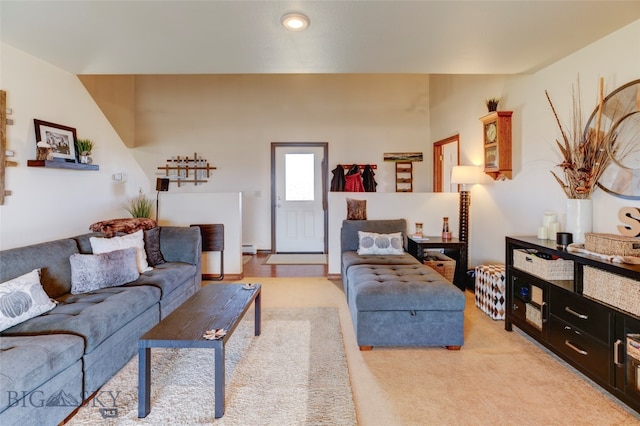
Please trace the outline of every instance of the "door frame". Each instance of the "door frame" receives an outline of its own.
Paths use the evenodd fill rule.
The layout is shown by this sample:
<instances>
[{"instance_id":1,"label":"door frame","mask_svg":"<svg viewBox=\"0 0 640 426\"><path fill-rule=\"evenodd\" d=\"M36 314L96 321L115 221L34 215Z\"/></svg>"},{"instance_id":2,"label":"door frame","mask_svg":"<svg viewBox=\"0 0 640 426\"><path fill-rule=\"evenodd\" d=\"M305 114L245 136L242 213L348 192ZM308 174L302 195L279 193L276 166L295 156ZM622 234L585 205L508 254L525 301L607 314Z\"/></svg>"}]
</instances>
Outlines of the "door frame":
<instances>
[{"instance_id":1,"label":"door frame","mask_svg":"<svg viewBox=\"0 0 640 426\"><path fill-rule=\"evenodd\" d=\"M434 142L433 147L433 192L443 192L443 181L442 177L443 171L443 161L444 145L455 143L457 146L457 164L460 165L460 139L459 134L457 134L447 138Z\"/></svg>"},{"instance_id":2,"label":"door frame","mask_svg":"<svg viewBox=\"0 0 640 426\"><path fill-rule=\"evenodd\" d=\"M323 210L324 234L324 254L328 253L328 206L327 195L328 157L328 142L272 142L271 145L271 250L271 254L277 253L276 240L276 207L277 203L276 184L276 149L282 147L321 147L323 150L323 159L321 164L322 206Z\"/></svg>"}]
</instances>

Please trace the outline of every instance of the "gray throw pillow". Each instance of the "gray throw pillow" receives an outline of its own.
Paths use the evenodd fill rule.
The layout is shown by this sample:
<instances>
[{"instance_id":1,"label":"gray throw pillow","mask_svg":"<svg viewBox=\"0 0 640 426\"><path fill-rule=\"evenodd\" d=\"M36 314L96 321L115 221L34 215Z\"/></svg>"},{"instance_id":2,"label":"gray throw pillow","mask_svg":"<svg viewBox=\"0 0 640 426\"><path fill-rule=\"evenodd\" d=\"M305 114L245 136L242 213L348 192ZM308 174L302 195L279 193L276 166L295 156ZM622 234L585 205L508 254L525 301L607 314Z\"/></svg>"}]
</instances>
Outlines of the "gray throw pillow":
<instances>
[{"instance_id":1,"label":"gray throw pillow","mask_svg":"<svg viewBox=\"0 0 640 426\"><path fill-rule=\"evenodd\" d=\"M70 256L71 272L71 294L78 294L94 291L102 288L118 286L134 281L139 277L138 267L136 260L136 248L133 247L94 255L74 254Z\"/></svg>"},{"instance_id":2,"label":"gray throw pillow","mask_svg":"<svg viewBox=\"0 0 640 426\"><path fill-rule=\"evenodd\" d=\"M166 262L164 258L160 249L160 227L155 228L144 231L144 243L148 261L149 265L153 267L162 264Z\"/></svg>"}]
</instances>

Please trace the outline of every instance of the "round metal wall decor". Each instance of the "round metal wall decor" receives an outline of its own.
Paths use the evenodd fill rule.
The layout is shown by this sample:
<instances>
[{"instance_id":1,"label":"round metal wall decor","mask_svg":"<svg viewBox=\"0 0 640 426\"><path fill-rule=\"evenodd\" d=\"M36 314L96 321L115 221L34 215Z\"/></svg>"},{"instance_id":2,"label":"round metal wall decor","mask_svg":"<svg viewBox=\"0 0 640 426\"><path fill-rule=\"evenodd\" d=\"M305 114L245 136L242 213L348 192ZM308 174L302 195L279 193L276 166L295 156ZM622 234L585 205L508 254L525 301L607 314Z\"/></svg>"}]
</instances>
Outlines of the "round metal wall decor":
<instances>
[{"instance_id":1,"label":"round metal wall decor","mask_svg":"<svg viewBox=\"0 0 640 426\"><path fill-rule=\"evenodd\" d=\"M611 195L632 200L640 200L640 80L634 80L616 89L604 99L600 128L600 132L609 132L613 135L612 142L607 148L611 160L598 182L598 186ZM596 108L589 119L584 131L585 140L588 132L596 131L598 108Z\"/></svg>"}]
</instances>

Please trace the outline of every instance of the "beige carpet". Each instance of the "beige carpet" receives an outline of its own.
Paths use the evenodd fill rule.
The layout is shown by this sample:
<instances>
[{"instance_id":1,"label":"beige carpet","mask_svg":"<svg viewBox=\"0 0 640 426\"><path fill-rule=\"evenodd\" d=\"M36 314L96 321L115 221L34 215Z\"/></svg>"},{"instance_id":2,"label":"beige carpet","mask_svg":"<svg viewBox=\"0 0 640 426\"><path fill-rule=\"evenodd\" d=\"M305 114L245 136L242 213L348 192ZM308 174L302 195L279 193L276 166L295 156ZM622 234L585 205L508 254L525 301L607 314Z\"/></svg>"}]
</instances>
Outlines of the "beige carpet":
<instances>
[{"instance_id":1,"label":"beige carpet","mask_svg":"<svg viewBox=\"0 0 640 426\"><path fill-rule=\"evenodd\" d=\"M252 258L252 256L250 255L243 255L242 258L242 264L244 265L249 262Z\"/></svg>"},{"instance_id":2,"label":"beige carpet","mask_svg":"<svg viewBox=\"0 0 640 426\"><path fill-rule=\"evenodd\" d=\"M270 254L264 263L274 265L272 264L293 265L300 265L327 264L327 258L326 254Z\"/></svg>"},{"instance_id":3,"label":"beige carpet","mask_svg":"<svg viewBox=\"0 0 640 426\"><path fill-rule=\"evenodd\" d=\"M199 349L152 349L152 382L151 413L144 419L137 419L137 356L109 382L102 387L102 397L83 408L71 420L70 425L109 424L199 425L204 424L238 425L356 425L355 412L337 309L329 307L307 308L267 308L263 310L262 333L259 337L253 336L253 310L247 313L226 346L226 371L227 379L225 415L220 419L214 419L214 395L213 350ZM116 395L117 418L103 419L100 404L113 406L111 395Z\"/></svg>"},{"instance_id":4,"label":"beige carpet","mask_svg":"<svg viewBox=\"0 0 640 426\"><path fill-rule=\"evenodd\" d=\"M640 416L610 396L604 394L594 385L544 349L535 344L518 332L505 332L503 321L494 321L475 307L473 293L467 292L467 305L465 313L465 344L460 351L448 351L442 348L378 348L366 353L358 350L348 309L340 285L322 278L245 278L244 282L259 282L263 284L264 306L336 306L339 312L359 426L428 425L640 425Z\"/></svg>"}]
</instances>

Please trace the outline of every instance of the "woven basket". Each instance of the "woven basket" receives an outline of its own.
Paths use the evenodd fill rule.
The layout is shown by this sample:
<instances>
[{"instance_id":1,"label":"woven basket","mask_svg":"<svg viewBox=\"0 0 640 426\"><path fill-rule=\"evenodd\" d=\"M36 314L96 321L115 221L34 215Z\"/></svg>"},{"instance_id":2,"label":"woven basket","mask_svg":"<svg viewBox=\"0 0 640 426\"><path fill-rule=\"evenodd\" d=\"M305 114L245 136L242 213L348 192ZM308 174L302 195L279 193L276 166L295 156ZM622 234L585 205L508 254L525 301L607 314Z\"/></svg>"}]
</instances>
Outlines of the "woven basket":
<instances>
[{"instance_id":1,"label":"woven basket","mask_svg":"<svg viewBox=\"0 0 640 426\"><path fill-rule=\"evenodd\" d=\"M583 295L587 296L617 308L635 315L640 316L640 281L635 280L588 266L584 266L583 289Z\"/></svg>"},{"instance_id":2,"label":"woven basket","mask_svg":"<svg viewBox=\"0 0 640 426\"><path fill-rule=\"evenodd\" d=\"M640 238L624 236L614 234L592 233L585 233L585 250L607 255L632 256L640 256Z\"/></svg>"},{"instance_id":3,"label":"woven basket","mask_svg":"<svg viewBox=\"0 0 640 426\"><path fill-rule=\"evenodd\" d=\"M523 250L513 250L513 259L514 267L518 269L547 280L572 280L574 276L574 266L573 261L561 259L551 260L544 259L536 256Z\"/></svg>"},{"instance_id":4,"label":"woven basket","mask_svg":"<svg viewBox=\"0 0 640 426\"><path fill-rule=\"evenodd\" d=\"M435 270L447 279L448 281L453 282L455 271L456 265L456 261L443 254L436 252L428 251L423 260L423 264L428 266Z\"/></svg>"}]
</instances>

